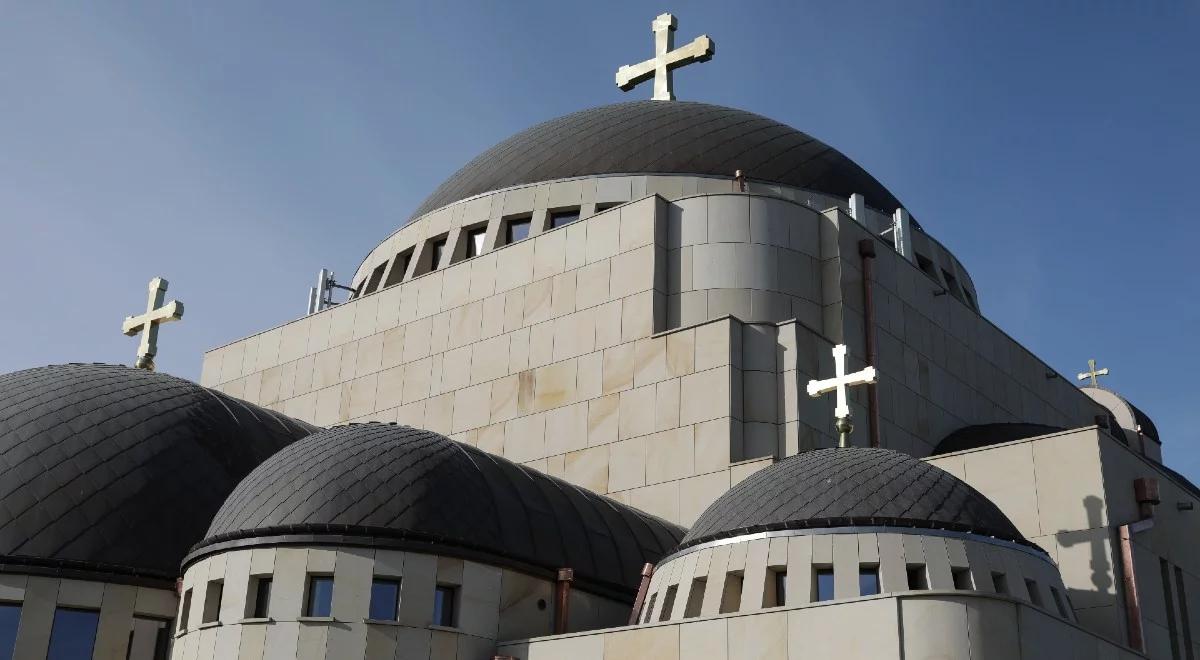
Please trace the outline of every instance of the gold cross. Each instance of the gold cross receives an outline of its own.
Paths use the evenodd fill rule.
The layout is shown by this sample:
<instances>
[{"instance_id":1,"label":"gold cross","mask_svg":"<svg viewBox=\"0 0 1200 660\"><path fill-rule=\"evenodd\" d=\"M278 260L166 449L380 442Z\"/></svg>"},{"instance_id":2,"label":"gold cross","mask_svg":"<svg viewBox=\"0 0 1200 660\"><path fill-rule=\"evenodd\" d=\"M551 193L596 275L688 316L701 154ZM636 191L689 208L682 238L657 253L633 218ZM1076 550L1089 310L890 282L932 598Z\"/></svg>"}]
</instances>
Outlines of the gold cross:
<instances>
[{"instance_id":1,"label":"gold cross","mask_svg":"<svg viewBox=\"0 0 1200 660\"><path fill-rule=\"evenodd\" d=\"M622 91L628 91L640 83L653 77L655 82L652 100L674 100L672 70L691 63L709 61L715 52L715 44L707 35L703 35L677 50L673 50L674 34L677 24L675 17L667 12L655 18L651 25L655 36L656 48L655 57L637 64L621 66L616 75L616 83Z\"/></svg>"},{"instance_id":2,"label":"gold cross","mask_svg":"<svg viewBox=\"0 0 1200 660\"><path fill-rule=\"evenodd\" d=\"M163 301L168 285L168 281L160 277L150 280L147 310L143 315L126 317L122 325L123 334L130 336L141 333L137 359L135 367L153 371L155 367L153 359L157 352L157 344L158 326L163 323L180 320L184 312L183 304L173 300L163 306Z\"/></svg>"},{"instance_id":3,"label":"gold cross","mask_svg":"<svg viewBox=\"0 0 1200 660\"><path fill-rule=\"evenodd\" d=\"M1082 372L1077 375L1077 380L1082 381L1090 379L1092 387L1098 387L1097 377L1109 375L1109 368L1096 369L1096 359L1088 359L1089 370L1086 372Z\"/></svg>"}]
</instances>

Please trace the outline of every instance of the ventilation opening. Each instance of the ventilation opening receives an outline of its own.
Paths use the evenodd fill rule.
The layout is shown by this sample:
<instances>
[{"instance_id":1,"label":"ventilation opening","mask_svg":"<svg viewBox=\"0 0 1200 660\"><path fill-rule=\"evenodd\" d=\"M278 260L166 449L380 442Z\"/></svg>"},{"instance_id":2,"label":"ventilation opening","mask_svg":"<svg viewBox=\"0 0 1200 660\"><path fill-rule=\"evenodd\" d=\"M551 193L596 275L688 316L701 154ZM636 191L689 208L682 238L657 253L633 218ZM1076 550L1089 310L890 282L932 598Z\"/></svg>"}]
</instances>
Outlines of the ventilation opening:
<instances>
[{"instance_id":1,"label":"ventilation opening","mask_svg":"<svg viewBox=\"0 0 1200 660\"><path fill-rule=\"evenodd\" d=\"M877 565L861 565L859 571L859 596L866 596L876 595L880 593L879 569Z\"/></svg>"},{"instance_id":2,"label":"ventilation opening","mask_svg":"<svg viewBox=\"0 0 1200 660\"><path fill-rule=\"evenodd\" d=\"M928 576L925 565L920 564L912 564L907 566L907 581L909 590L929 590L929 585Z\"/></svg>"},{"instance_id":3,"label":"ventilation opening","mask_svg":"<svg viewBox=\"0 0 1200 660\"><path fill-rule=\"evenodd\" d=\"M663 606L659 616L659 621L667 621L671 616L676 598L678 589L678 585L671 585L667 590L664 597Z\"/></svg>"},{"instance_id":4,"label":"ventilation opening","mask_svg":"<svg viewBox=\"0 0 1200 660\"><path fill-rule=\"evenodd\" d=\"M962 590L974 590L973 580L969 570L964 568L956 568L952 570L952 577L955 589Z\"/></svg>"},{"instance_id":5,"label":"ventilation opening","mask_svg":"<svg viewBox=\"0 0 1200 660\"><path fill-rule=\"evenodd\" d=\"M834 573L832 567L828 566L814 566L812 586L813 589L812 600L816 602L832 600L835 592L834 585Z\"/></svg>"},{"instance_id":6,"label":"ventilation opening","mask_svg":"<svg viewBox=\"0 0 1200 660\"><path fill-rule=\"evenodd\" d=\"M696 578L692 581L687 600L685 605L684 618L699 617L707 584L706 578Z\"/></svg>"},{"instance_id":7,"label":"ventilation opening","mask_svg":"<svg viewBox=\"0 0 1200 660\"><path fill-rule=\"evenodd\" d=\"M719 612L724 613L737 612L740 606L743 584L743 576L739 573L731 573L726 575Z\"/></svg>"}]
</instances>

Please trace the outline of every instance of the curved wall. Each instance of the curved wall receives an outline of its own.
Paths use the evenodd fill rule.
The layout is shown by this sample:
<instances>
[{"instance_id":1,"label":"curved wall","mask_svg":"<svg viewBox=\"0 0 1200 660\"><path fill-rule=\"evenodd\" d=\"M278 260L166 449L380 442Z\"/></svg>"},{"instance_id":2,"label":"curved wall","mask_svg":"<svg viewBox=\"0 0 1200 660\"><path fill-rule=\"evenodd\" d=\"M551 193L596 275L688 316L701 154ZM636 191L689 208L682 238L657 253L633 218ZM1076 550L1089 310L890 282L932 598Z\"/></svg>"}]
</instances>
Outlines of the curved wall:
<instances>
[{"instance_id":1,"label":"curved wall","mask_svg":"<svg viewBox=\"0 0 1200 660\"><path fill-rule=\"evenodd\" d=\"M183 601L188 607L186 618L181 611L172 660L217 660L245 658L304 659L355 660L362 658L483 659L493 656L497 640L551 634L554 614L553 582L481 563L427 554L361 547L297 546L235 549L206 557L188 566L183 577ZM630 606L574 589L571 593L569 631L581 631L625 623ZM399 602L394 620L370 619L372 584L375 579L399 582ZM329 616L312 616L308 608L310 577L333 578ZM451 626L435 624L435 594L440 586L452 590ZM264 617L255 616L257 582L265 577L272 580Z\"/></svg>"},{"instance_id":2,"label":"curved wall","mask_svg":"<svg viewBox=\"0 0 1200 660\"><path fill-rule=\"evenodd\" d=\"M1073 621L1074 616L1056 567L1043 553L1017 544L962 533L882 527L793 530L757 534L701 544L665 559L656 569L639 618L643 624L730 613L743 613L828 600L836 601L876 594L860 592L863 576L876 582L877 593L887 594L923 590L958 590L1010 596L1031 603L1054 616ZM824 591L818 583L832 579L832 591Z\"/></svg>"}]
</instances>

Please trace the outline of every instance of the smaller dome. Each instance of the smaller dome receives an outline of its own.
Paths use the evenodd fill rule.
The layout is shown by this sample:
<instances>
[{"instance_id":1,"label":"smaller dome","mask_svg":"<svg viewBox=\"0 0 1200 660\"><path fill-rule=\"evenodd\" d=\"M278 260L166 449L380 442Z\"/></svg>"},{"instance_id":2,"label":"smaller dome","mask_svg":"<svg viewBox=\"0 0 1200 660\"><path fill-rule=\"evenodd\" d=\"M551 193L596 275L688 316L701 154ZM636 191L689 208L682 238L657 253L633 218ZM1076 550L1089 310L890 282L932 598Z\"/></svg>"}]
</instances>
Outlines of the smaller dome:
<instances>
[{"instance_id":1,"label":"smaller dome","mask_svg":"<svg viewBox=\"0 0 1200 660\"><path fill-rule=\"evenodd\" d=\"M65 363L0 375L0 548L0 565L25 572L47 570L57 575L99 574L109 581L151 581L172 586L183 558L236 484L258 464L289 443L312 432L314 427L177 377L118 365Z\"/></svg>"},{"instance_id":2,"label":"smaller dome","mask_svg":"<svg viewBox=\"0 0 1200 660\"><path fill-rule=\"evenodd\" d=\"M814 450L797 454L747 477L707 508L681 543L680 549L712 540L774 530L863 526L906 527L955 530L1031 545L994 503L970 486L944 470L903 453L885 449L843 448Z\"/></svg>"},{"instance_id":3,"label":"smaller dome","mask_svg":"<svg viewBox=\"0 0 1200 660\"><path fill-rule=\"evenodd\" d=\"M509 567L535 575L550 574L560 568L574 568L577 583L626 597L633 595L644 563L655 563L678 543L684 529L603 496L430 431L392 424L370 423L342 426L316 433L272 456L238 485L213 520L207 539L196 546L185 564L226 548L296 542L348 546L386 547L453 556Z\"/></svg>"},{"instance_id":4,"label":"smaller dome","mask_svg":"<svg viewBox=\"0 0 1200 660\"><path fill-rule=\"evenodd\" d=\"M1150 438L1155 442L1161 444L1159 433L1152 419L1140 409L1121 395L1107 388L1098 386L1080 388L1084 393L1110 411L1131 440L1136 439L1139 435Z\"/></svg>"}]
</instances>

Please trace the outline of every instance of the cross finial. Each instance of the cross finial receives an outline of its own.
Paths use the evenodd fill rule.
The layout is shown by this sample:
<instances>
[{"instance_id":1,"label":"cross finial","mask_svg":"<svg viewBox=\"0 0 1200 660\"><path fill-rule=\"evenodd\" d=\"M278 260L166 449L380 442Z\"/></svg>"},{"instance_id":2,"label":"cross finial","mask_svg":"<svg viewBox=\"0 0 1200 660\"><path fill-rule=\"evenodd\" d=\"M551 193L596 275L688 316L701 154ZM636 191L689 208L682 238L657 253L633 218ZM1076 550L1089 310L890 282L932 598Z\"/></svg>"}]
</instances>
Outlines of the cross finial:
<instances>
[{"instance_id":1,"label":"cross finial","mask_svg":"<svg viewBox=\"0 0 1200 660\"><path fill-rule=\"evenodd\" d=\"M1098 387L1098 377L1109 375L1109 368L1096 369L1096 359L1088 359L1088 371L1084 372L1078 373L1077 380L1081 381L1085 381L1090 379L1092 387Z\"/></svg>"},{"instance_id":2,"label":"cross finial","mask_svg":"<svg viewBox=\"0 0 1200 660\"><path fill-rule=\"evenodd\" d=\"M153 371L155 367L153 359L157 352L157 344L158 326L163 323L180 320L184 312L183 304L173 300L163 306L163 301L168 285L168 281L160 277L156 277L149 282L149 292L146 312L142 315L126 317L122 325L122 330L125 335L130 336L141 333L141 338L138 349L138 355L135 367Z\"/></svg>"},{"instance_id":3,"label":"cross finial","mask_svg":"<svg viewBox=\"0 0 1200 660\"><path fill-rule=\"evenodd\" d=\"M873 366L868 366L858 372L846 374L847 345L839 344L832 348L835 365L835 374L833 378L822 380L810 380L807 385L807 391L810 397L815 398L832 391L836 392L835 425L839 433L839 447L848 447L848 437L853 429L847 398L847 386L876 383L877 371Z\"/></svg>"},{"instance_id":4,"label":"cross finial","mask_svg":"<svg viewBox=\"0 0 1200 660\"><path fill-rule=\"evenodd\" d=\"M678 50L674 50L674 34L677 24L675 17L669 13L664 13L655 18L652 24L652 30L655 36L655 57L638 64L621 66L616 75L616 84L623 91L628 91L644 81L654 77L654 91L653 100L674 100L672 81L673 70L691 63L709 61L715 52L715 43L706 35L702 35Z\"/></svg>"}]
</instances>

